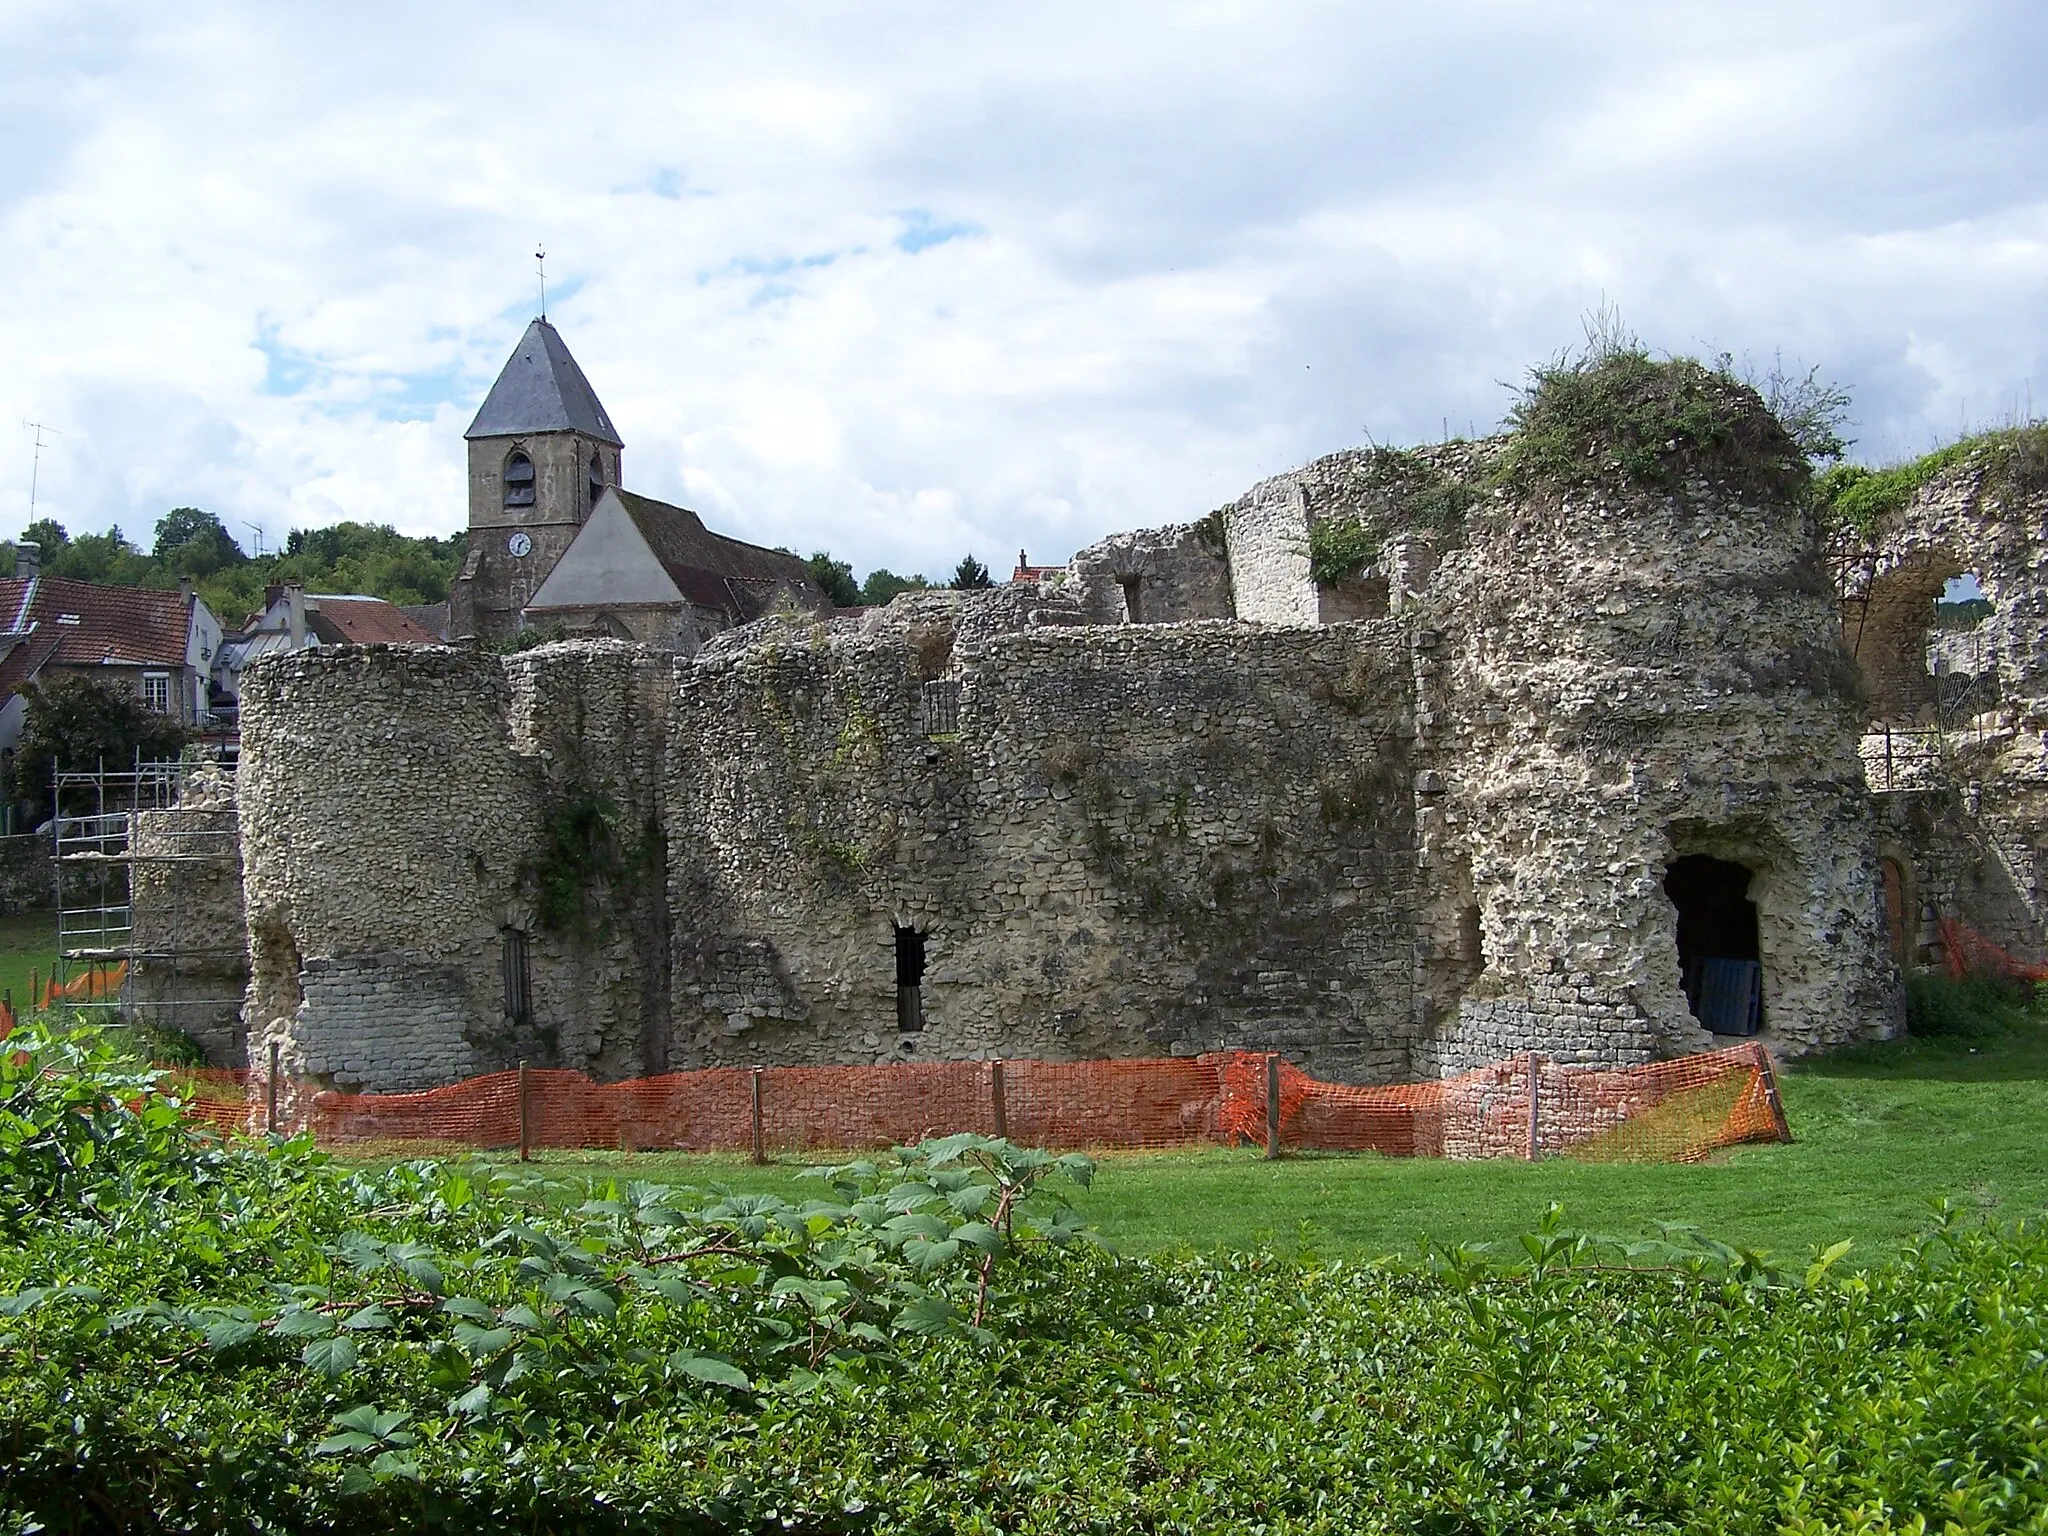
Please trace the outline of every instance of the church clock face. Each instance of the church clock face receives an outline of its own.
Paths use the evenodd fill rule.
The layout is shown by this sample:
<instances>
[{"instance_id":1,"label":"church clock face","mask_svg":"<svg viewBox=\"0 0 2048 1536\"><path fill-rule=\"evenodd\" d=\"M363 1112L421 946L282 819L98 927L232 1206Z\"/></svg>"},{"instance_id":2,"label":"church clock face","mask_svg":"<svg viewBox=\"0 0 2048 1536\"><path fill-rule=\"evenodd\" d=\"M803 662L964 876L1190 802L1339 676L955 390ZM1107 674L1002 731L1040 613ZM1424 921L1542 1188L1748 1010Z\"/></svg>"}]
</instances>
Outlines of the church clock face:
<instances>
[{"instance_id":1,"label":"church clock face","mask_svg":"<svg viewBox=\"0 0 2048 1536\"><path fill-rule=\"evenodd\" d=\"M507 547L510 555L516 558L523 558L531 552L532 541L528 533L520 531L514 533L509 537Z\"/></svg>"}]
</instances>

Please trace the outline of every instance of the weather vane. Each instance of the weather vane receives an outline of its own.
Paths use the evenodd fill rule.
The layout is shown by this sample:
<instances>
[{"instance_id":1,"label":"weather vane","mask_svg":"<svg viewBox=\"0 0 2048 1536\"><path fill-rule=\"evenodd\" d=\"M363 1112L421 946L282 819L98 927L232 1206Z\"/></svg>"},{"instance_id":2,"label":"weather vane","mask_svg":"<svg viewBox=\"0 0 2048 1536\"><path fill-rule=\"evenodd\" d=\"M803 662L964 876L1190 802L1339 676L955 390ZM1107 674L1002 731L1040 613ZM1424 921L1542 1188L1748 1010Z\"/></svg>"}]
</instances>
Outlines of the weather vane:
<instances>
[{"instance_id":1,"label":"weather vane","mask_svg":"<svg viewBox=\"0 0 2048 1536\"><path fill-rule=\"evenodd\" d=\"M32 523L35 519L39 474L40 449L45 445L43 437L46 432L54 435L64 435L40 422L23 420L22 426L34 432L34 446L32 462L31 494L29 508L29 519Z\"/></svg>"},{"instance_id":2,"label":"weather vane","mask_svg":"<svg viewBox=\"0 0 2048 1536\"><path fill-rule=\"evenodd\" d=\"M539 277L540 293L540 319L545 321L546 314L545 259L545 253L544 246L537 246L536 253L537 272Z\"/></svg>"}]
</instances>

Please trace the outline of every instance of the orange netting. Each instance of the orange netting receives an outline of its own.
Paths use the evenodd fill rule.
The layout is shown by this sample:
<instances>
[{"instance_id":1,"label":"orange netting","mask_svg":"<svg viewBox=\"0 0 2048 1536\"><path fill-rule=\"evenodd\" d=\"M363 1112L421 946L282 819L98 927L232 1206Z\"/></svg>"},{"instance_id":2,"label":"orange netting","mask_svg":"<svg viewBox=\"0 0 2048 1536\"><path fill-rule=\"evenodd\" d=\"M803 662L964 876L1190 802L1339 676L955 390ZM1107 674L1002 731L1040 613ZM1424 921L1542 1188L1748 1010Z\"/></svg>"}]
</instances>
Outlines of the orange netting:
<instances>
[{"instance_id":1,"label":"orange netting","mask_svg":"<svg viewBox=\"0 0 2048 1536\"><path fill-rule=\"evenodd\" d=\"M1971 974L1989 974L2031 983L2048 980L2048 967L2026 962L1952 917L1943 917L1939 923L1944 956L1951 976L1958 981Z\"/></svg>"},{"instance_id":2,"label":"orange netting","mask_svg":"<svg viewBox=\"0 0 2048 1536\"><path fill-rule=\"evenodd\" d=\"M608 1084L565 1070L504 1071L436 1089L400 1094L348 1094L281 1079L275 1096L278 1129L308 1129L321 1144L720 1151L876 1148L957 1132L978 1132L1037 1146L1137 1149L1268 1141L1268 1094L1278 1095L1278 1147L1463 1158L1565 1154L1600 1160L1689 1161L1741 1142L1790 1140L1766 1052L1753 1044L1645 1066L1610 1070L1574 1070L1533 1054L1440 1081L1371 1088L1322 1082L1277 1057L1247 1053L1147 1060L1023 1061L701 1070ZM171 1080L199 1116L223 1129L259 1130L271 1119L271 1091L261 1072L180 1071Z\"/></svg>"}]
</instances>

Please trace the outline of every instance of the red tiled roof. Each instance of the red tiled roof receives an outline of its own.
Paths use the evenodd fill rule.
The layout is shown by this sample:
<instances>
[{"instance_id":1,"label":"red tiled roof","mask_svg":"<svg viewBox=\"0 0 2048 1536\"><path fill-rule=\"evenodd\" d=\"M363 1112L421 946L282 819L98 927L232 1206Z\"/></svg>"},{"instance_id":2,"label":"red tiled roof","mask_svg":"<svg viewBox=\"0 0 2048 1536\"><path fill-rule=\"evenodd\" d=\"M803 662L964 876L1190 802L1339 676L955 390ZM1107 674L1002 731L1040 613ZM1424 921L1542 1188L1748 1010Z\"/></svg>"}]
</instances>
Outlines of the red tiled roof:
<instances>
[{"instance_id":1,"label":"red tiled roof","mask_svg":"<svg viewBox=\"0 0 2048 1536\"><path fill-rule=\"evenodd\" d=\"M329 643L427 646L440 645L440 638L413 620L397 606L380 599L357 596L308 595L308 622L317 633L331 628L333 635L320 634Z\"/></svg>"},{"instance_id":2,"label":"red tiled roof","mask_svg":"<svg viewBox=\"0 0 2048 1536\"><path fill-rule=\"evenodd\" d=\"M37 666L150 665L173 667L185 664L190 626L190 600L180 591L98 585L64 577L0 578L0 624L17 633L26 632L41 658Z\"/></svg>"}]
</instances>

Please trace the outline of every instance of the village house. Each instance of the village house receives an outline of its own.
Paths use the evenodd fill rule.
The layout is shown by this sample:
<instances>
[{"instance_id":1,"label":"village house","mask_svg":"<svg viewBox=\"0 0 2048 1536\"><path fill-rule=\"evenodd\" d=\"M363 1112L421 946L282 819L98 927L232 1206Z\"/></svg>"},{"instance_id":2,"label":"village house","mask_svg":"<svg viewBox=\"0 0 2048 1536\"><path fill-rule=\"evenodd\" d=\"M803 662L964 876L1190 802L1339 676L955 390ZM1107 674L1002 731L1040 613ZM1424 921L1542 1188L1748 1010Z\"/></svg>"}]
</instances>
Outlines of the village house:
<instances>
[{"instance_id":1,"label":"village house","mask_svg":"<svg viewBox=\"0 0 2048 1536\"><path fill-rule=\"evenodd\" d=\"M16 546L16 574L0 581L0 712L0 752L12 752L21 737L25 706L21 686L63 675L85 675L133 693L149 708L198 731L212 724L212 674L222 648L223 627L186 581L174 590L108 586L40 574L38 546L26 541Z\"/></svg>"}]
</instances>

